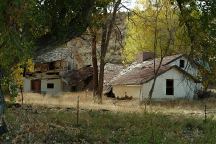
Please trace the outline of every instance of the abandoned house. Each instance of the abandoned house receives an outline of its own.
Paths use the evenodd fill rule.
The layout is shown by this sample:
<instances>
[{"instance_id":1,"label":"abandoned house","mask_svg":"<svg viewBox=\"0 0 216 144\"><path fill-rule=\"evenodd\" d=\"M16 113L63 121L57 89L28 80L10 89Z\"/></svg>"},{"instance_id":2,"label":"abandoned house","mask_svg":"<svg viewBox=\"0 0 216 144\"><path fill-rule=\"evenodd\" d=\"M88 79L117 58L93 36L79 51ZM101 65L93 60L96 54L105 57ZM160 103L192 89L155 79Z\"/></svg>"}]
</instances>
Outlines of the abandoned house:
<instances>
[{"instance_id":1,"label":"abandoned house","mask_svg":"<svg viewBox=\"0 0 216 144\"><path fill-rule=\"evenodd\" d=\"M28 71L25 75L24 82L24 92L33 92L47 94L57 94L64 91L75 91L81 89L85 89L83 88L91 82L92 73L93 73L91 66L81 68L81 70L77 65L77 61L74 57L70 50L71 49L63 48L59 48L49 52L45 53L37 57L34 61L34 72L32 73L28 73ZM69 83L67 80L72 78L71 82L74 79L73 83ZM82 80L88 84L81 84ZM87 73L89 74L84 74Z\"/></svg>"},{"instance_id":2,"label":"abandoned house","mask_svg":"<svg viewBox=\"0 0 216 144\"><path fill-rule=\"evenodd\" d=\"M163 58L162 64L158 72L158 75L152 97L152 99L159 100L184 98L193 99L196 92L202 88L202 85L199 80L196 79L198 75L198 67L193 61L188 59L185 55L174 55L172 56L168 56ZM112 91L115 96L120 98L128 96L138 99L141 101L147 98L153 82L154 78L154 60L150 60L148 61L144 61L140 63L135 63L120 72L116 77L111 80L110 84L112 87ZM159 65L161 59L155 59L155 67L157 68Z\"/></svg>"}]
</instances>

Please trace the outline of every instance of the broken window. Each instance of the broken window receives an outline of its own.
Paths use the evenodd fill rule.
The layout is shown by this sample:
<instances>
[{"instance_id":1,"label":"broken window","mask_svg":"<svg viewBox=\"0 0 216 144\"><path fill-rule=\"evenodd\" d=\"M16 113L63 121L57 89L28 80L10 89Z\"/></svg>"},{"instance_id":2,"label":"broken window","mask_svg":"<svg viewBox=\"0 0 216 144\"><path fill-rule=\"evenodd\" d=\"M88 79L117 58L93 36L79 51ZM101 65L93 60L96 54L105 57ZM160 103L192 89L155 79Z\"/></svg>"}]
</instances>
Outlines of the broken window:
<instances>
[{"instance_id":1,"label":"broken window","mask_svg":"<svg viewBox=\"0 0 216 144\"><path fill-rule=\"evenodd\" d=\"M172 79L167 79L166 82L166 95L174 95L174 80Z\"/></svg>"},{"instance_id":2,"label":"broken window","mask_svg":"<svg viewBox=\"0 0 216 144\"><path fill-rule=\"evenodd\" d=\"M54 88L54 84L52 83L47 83L47 88Z\"/></svg>"},{"instance_id":3,"label":"broken window","mask_svg":"<svg viewBox=\"0 0 216 144\"><path fill-rule=\"evenodd\" d=\"M183 68L185 67L185 61L184 60L180 60L180 67Z\"/></svg>"}]
</instances>

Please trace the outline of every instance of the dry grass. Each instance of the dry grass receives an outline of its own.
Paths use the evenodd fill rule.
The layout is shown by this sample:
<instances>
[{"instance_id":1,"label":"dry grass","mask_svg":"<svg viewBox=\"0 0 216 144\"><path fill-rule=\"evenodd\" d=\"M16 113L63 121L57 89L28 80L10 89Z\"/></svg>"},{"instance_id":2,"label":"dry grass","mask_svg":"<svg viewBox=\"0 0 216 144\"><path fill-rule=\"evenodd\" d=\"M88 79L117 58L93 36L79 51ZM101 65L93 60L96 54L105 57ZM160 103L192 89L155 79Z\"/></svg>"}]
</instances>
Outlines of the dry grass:
<instances>
[{"instance_id":1,"label":"dry grass","mask_svg":"<svg viewBox=\"0 0 216 144\"><path fill-rule=\"evenodd\" d=\"M152 102L151 107L147 106L148 112L143 112L145 105L139 105L139 101L135 99L131 100L119 100L103 97L103 104L96 104L93 102L92 93L81 92L79 93L64 93L57 97L32 93L28 93L24 94L24 103L28 104L21 107L9 107L6 112L6 120L8 123L9 132L2 137L0 137L0 142L7 143L49 143L53 144L60 143L64 144L71 143L180 143L195 143L199 144L206 143L215 143L215 124L216 124L212 117L208 117L207 121L203 123L203 108L204 104L208 104L209 107L214 108L216 103L216 99L209 99L201 101L189 101L183 100L168 102ZM77 96L80 96L80 105L81 109L79 117L79 125L76 124L76 112ZM19 97L16 99L20 102L21 98ZM105 111L100 109L105 109L111 111Z\"/></svg>"},{"instance_id":2,"label":"dry grass","mask_svg":"<svg viewBox=\"0 0 216 144\"><path fill-rule=\"evenodd\" d=\"M127 100L115 100L117 99L108 98L104 96L103 99L103 104L97 104L93 102L93 99L92 92L79 92L75 93L62 93L58 95L60 96L42 95L34 93L25 93L24 96L24 104L41 105L59 107L71 107L75 108L77 104L77 98L79 95L80 99L80 108L83 109L91 109L93 110L104 109L116 112L141 112L145 111L145 108L144 104L140 104L138 100L137 99ZM184 100L160 102L152 102L151 106L147 106L147 111L153 112L157 113L157 112L169 114L183 114L188 115L203 116L204 114L204 107L205 103L209 108L216 108L216 99L214 98L209 98L211 99L201 100L196 100L192 101ZM21 97L18 97L16 101L21 102Z\"/></svg>"},{"instance_id":3,"label":"dry grass","mask_svg":"<svg viewBox=\"0 0 216 144\"><path fill-rule=\"evenodd\" d=\"M70 107L76 107L77 105L77 101L78 95L80 98L80 108L83 109L96 109L94 110L101 109L105 109L113 111L128 111L126 112L142 111L142 109L139 105L138 100L123 100L119 101L115 99L105 97L104 95L103 100L103 104L100 104L94 103L93 99L92 92L78 92L74 93L63 93L59 94L59 96L44 95L33 93L24 93L24 104L42 105L51 106ZM21 102L21 98L20 96L16 98L18 102ZM124 106L127 105L126 107Z\"/></svg>"},{"instance_id":4,"label":"dry grass","mask_svg":"<svg viewBox=\"0 0 216 144\"><path fill-rule=\"evenodd\" d=\"M209 143L215 143L215 136L216 130L215 128L216 122L210 119L204 123L203 119L195 118L189 118L182 115L170 115L158 113L130 113L90 110L84 110L80 111L79 120L79 126L76 122L76 109L70 108L52 108L40 106L23 105L22 107L11 107L6 110L6 119L8 126L9 132L2 136L0 136L0 143L11 144L50 144L93 143L98 144L105 143L103 144L116 143L148 143L157 144L161 143L168 144L174 143L179 144L194 143L198 144Z\"/></svg>"}]
</instances>

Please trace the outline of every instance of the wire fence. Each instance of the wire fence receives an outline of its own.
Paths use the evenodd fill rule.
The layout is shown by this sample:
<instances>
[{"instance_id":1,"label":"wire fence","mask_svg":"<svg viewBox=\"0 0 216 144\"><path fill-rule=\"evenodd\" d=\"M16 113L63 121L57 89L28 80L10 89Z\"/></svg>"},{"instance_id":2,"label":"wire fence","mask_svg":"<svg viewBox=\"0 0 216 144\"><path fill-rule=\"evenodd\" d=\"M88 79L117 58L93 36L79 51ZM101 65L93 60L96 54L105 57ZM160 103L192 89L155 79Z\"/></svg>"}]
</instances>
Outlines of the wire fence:
<instances>
[{"instance_id":1,"label":"wire fence","mask_svg":"<svg viewBox=\"0 0 216 144\"><path fill-rule=\"evenodd\" d=\"M216 109L206 107L208 106L206 105L205 104L204 111L204 121L206 122L209 116L216 114Z\"/></svg>"}]
</instances>

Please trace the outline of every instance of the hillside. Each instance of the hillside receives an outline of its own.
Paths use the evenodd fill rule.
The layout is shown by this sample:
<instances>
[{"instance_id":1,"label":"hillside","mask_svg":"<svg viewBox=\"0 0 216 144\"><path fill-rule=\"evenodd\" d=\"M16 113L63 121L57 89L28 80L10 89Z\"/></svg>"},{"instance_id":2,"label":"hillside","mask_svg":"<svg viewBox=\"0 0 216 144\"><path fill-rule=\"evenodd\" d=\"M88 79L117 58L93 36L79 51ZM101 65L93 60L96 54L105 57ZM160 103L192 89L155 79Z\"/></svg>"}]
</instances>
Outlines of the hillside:
<instances>
[{"instance_id":1,"label":"hillside","mask_svg":"<svg viewBox=\"0 0 216 144\"><path fill-rule=\"evenodd\" d=\"M126 13L122 13L117 15L117 18L113 33L112 34L108 51L106 58L106 61L110 63L122 63L121 55L122 47L124 44L124 40L126 29L126 27L125 22L127 17ZM88 34L84 34L80 37L76 37L78 38L73 39L66 44L66 47L71 50L71 52L76 56L74 56L79 65L90 65L91 63L91 38ZM100 52L100 50L99 52L100 44L99 42L97 45L98 51L98 56Z\"/></svg>"}]
</instances>

